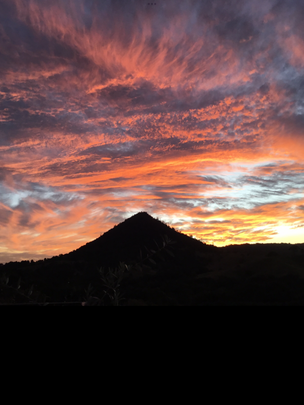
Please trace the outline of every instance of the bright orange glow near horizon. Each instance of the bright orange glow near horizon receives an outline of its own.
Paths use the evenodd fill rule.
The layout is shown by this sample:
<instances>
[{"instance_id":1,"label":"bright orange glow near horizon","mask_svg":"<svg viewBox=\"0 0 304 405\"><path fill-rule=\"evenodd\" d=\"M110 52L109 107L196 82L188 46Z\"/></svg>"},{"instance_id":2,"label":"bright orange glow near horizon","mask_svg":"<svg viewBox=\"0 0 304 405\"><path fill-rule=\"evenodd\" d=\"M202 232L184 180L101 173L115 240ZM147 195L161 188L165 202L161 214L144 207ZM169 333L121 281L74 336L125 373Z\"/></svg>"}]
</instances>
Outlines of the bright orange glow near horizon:
<instances>
[{"instance_id":1,"label":"bright orange glow near horizon","mask_svg":"<svg viewBox=\"0 0 304 405\"><path fill-rule=\"evenodd\" d=\"M207 0L158 0L154 6L143 0L52 0L0 0L0 262L49 257L74 250L139 211L145 211L187 234L217 246L247 243L304 243L304 3L300 0L289 2L274 0L241 1Z\"/></svg>"}]
</instances>

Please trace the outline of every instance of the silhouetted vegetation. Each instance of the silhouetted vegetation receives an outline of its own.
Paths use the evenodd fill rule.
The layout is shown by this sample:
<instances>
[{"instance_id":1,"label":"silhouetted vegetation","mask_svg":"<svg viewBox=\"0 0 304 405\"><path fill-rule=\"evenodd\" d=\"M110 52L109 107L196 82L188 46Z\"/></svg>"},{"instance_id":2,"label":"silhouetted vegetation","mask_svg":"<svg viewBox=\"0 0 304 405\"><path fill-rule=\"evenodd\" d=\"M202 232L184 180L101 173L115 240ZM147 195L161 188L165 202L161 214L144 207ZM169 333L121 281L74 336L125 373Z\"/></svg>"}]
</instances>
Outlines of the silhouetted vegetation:
<instances>
[{"instance_id":1,"label":"silhouetted vegetation","mask_svg":"<svg viewBox=\"0 0 304 405\"><path fill-rule=\"evenodd\" d=\"M166 305L304 305L304 245L276 244L237 245L218 248L208 245L181 233L144 213L139 213L113 228L94 241L68 254L37 261L12 262L0 266L0 304L109 306Z\"/></svg>"}]
</instances>

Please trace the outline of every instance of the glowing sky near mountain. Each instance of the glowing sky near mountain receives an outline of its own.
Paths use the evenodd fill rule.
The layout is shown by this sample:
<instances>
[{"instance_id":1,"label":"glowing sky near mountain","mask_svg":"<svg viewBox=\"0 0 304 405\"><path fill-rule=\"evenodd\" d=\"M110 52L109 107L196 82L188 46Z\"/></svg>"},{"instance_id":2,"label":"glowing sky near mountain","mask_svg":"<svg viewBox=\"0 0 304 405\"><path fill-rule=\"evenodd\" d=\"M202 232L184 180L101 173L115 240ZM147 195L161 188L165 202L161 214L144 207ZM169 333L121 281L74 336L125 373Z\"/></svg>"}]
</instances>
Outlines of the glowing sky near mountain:
<instances>
[{"instance_id":1,"label":"glowing sky near mountain","mask_svg":"<svg viewBox=\"0 0 304 405\"><path fill-rule=\"evenodd\" d=\"M304 2L288 0L203 0L197 1L157 0L156 4L141 0L51 0L0 0L0 262L46 257L68 252L86 243L138 211L145 211L186 233L218 246L239 243L278 242L304 242Z\"/></svg>"}]
</instances>

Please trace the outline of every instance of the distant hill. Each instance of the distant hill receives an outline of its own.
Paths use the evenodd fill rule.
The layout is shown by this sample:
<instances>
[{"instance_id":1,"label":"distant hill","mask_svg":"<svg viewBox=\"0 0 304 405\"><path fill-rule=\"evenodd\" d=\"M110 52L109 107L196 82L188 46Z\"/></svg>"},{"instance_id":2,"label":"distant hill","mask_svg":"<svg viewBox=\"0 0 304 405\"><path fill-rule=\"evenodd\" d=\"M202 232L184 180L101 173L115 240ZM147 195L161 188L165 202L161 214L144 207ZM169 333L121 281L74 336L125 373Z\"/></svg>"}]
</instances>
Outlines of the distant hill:
<instances>
[{"instance_id":1,"label":"distant hill","mask_svg":"<svg viewBox=\"0 0 304 405\"><path fill-rule=\"evenodd\" d=\"M169 241L170 251L172 251L173 255L178 257L179 265L183 257L188 256L193 259L201 254L213 252L217 250L215 246L205 244L196 239L192 238L173 229L159 220L155 219L145 212L140 212L111 229L95 240L64 256L68 260L84 260L93 262L108 266L116 266L122 261L128 263L139 258L140 253L145 256L150 249L158 251L163 246L164 238Z\"/></svg>"},{"instance_id":2,"label":"distant hill","mask_svg":"<svg viewBox=\"0 0 304 405\"><path fill-rule=\"evenodd\" d=\"M97 302L101 305L220 305L304 305L304 244L255 244L233 245L221 248L206 244L179 232L144 212L140 212L106 232L98 238L74 251L67 254L33 262L26 261L10 263L0 266L0 303L21 303L64 302L68 305L81 305L81 301Z\"/></svg>"}]
</instances>

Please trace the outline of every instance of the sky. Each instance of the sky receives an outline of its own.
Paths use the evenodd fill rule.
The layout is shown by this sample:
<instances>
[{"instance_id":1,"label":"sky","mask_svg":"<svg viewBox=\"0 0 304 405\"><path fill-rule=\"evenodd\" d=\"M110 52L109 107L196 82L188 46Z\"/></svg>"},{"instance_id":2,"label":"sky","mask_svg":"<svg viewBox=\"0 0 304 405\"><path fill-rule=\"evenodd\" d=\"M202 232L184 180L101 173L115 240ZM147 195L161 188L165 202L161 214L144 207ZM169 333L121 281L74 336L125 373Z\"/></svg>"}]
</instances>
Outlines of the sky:
<instances>
[{"instance_id":1,"label":"sky","mask_svg":"<svg viewBox=\"0 0 304 405\"><path fill-rule=\"evenodd\" d=\"M0 0L0 262L43 258L69 252L96 238L120 222L140 211L144 211L189 235L216 246L247 243L304 243L304 0L182 0L156 0L156 4L143 0Z\"/></svg>"}]
</instances>

